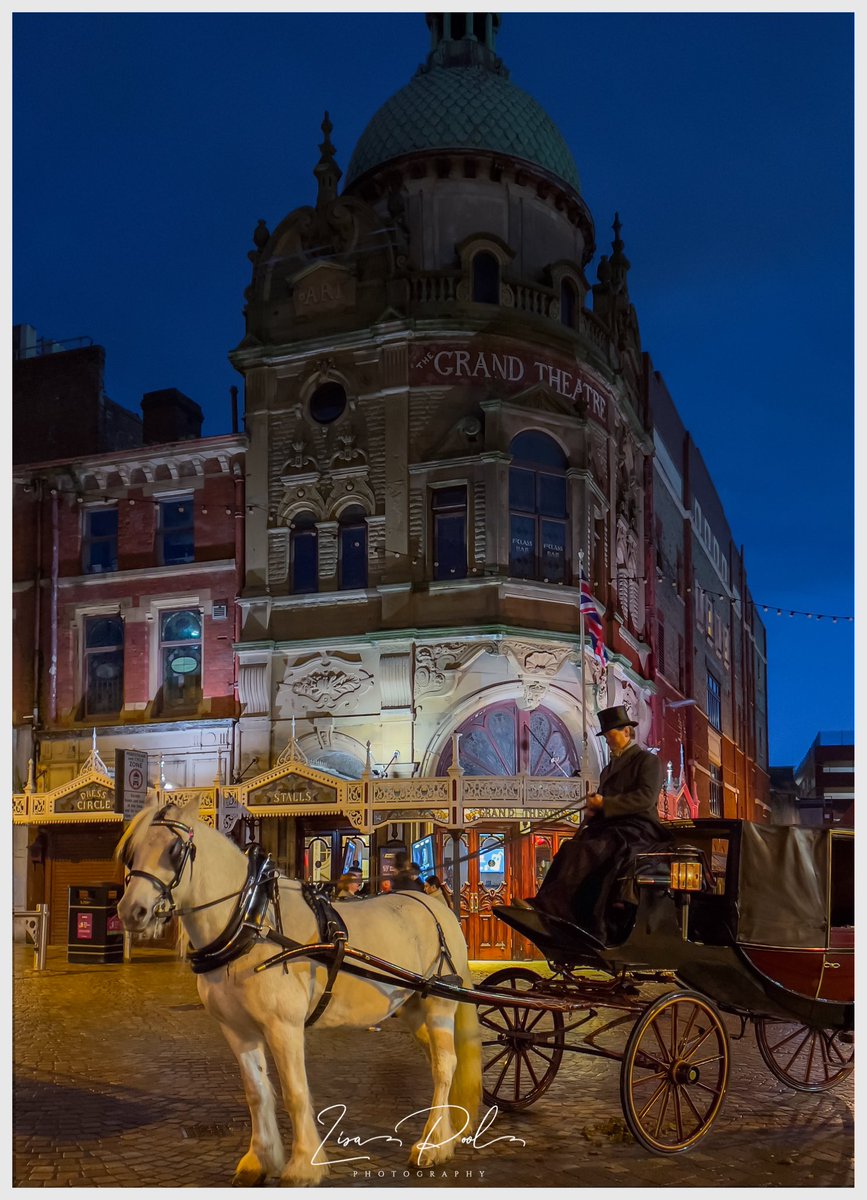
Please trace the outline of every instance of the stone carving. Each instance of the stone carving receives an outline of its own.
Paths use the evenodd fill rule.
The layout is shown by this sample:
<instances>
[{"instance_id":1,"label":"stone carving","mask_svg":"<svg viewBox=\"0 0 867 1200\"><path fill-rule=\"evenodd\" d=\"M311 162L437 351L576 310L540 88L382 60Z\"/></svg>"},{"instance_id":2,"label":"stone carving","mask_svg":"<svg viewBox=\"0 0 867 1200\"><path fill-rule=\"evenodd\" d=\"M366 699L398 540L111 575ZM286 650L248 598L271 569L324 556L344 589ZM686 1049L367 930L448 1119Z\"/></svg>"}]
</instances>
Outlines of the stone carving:
<instances>
[{"instance_id":1,"label":"stone carving","mask_svg":"<svg viewBox=\"0 0 867 1200\"><path fill-rule=\"evenodd\" d=\"M283 468L282 475L286 475L298 472L303 472L308 465L318 470L318 464L304 435L297 434L291 444L292 453Z\"/></svg>"},{"instance_id":2,"label":"stone carving","mask_svg":"<svg viewBox=\"0 0 867 1200\"><path fill-rule=\"evenodd\" d=\"M411 661L408 653L382 655L380 659L380 679L381 701L382 709L405 709L410 707L412 703Z\"/></svg>"},{"instance_id":3,"label":"stone carving","mask_svg":"<svg viewBox=\"0 0 867 1200\"><path fill-rule=\"evenodd\" d=\"M511 659L522 673L532 675L541 675L550 679L557 675L564 662L573 652L571 648L552 644L527 642L509 639L501 642L500 650Z\"/></svg>"},{"instance_id":4,"label":"stone carving","mask_svg":"<svg viewBox=\"0 0 867 1200\"><path fill-rule=\"evenodd\" d=\"M460 676L461 670L466 668L477 656L489 648L487 644L471 643L438 643L430 645L417 645L415 649L415 687L416 695L423 694L441 696L446 696L452 692ZM495 648L490 643L490 647L495 653Z\"/></svg>"},{"instance_id":5,"label":"stone carving","mask_svg":"<svg viewBox=\"0 0 867 1200\"><path fill-rule=\"evenodd\" d=\"M332 466L359 464L363 464L367 461L366 456L357 444L357 434L354 428L350 427L339 430L336 434L335 439L337 443L337 447L330 460Z\"/></svg>"},{"instance_id":6,"label":"stone carving","mask_svg":"<svg viewBox=\"0 0 867 1200\"><path fill-rule=\"evenodd\" d=\"M347 667L327 656L298 668L287 668L283 681L278 687L277 701L279 705L303 711L334 713L351 711L356 708L359 700L373 688L374 682L371 673L355 665Z\"/></svg>"},{"instance_id":7,"label":"stone carving","mask_svg":"<svg viewBox=\"0 0 867 1200\"><path fill-rule=\"evenodd\" d=\"M548 683L538 680L530 680L524 679L522 683L522 695L518 702L518 707L526 711L532 711L539 707L548 689Z\"/></svg>"},{"instance_id":8,"label":"stone carving","mask_svg":"<svg viewBox=\"0 0 867 1200\"><path fill-rule=\"evenodd\" d=\"M250 663L240 662L238 673L238 698L245 716L260 714L267 714L269 710L269 702L267 676L268 666L267 662L256 662Z\"/></svg>"}]
</instances>

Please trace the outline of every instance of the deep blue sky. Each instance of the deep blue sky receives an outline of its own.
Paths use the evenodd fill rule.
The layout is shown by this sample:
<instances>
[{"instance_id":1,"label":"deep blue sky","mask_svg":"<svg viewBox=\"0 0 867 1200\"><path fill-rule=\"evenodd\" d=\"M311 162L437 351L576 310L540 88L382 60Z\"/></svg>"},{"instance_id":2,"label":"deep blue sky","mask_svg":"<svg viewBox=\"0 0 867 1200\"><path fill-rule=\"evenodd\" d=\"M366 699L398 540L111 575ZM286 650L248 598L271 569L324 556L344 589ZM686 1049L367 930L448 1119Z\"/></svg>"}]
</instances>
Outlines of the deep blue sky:
<instances>
[{"instance_id":1,"label":"deep blue sky","mask_svg":"<svg viewBox=\"0 0 867 1200\"><path fill-rule=\"evenodd\" d=\"M613 212L619 209L642 337L711 470L736 540L744 544L753 596L776 607L841 615L853 614L853 19L851 15L505 14L498 49L516 82L546 107L573 150L602 251L608 250ZM293 208L313 201L322 110L331 111L338 162L346 170L356 140L377 106L409 79L427 52L428 36L421 14L324 13L229 15L15 14L13 21L14 233L13 318L58 341L86 334L107 349L107 393L135 410L143 392L175 385L199 402L206 413L205 434L229 430L229 386L240 381L225 357L243 335L242 310L252 232L260 216L272 227ZM771 613L768 628L771 762L797 764L817 730L853 726L853 625Z\"/></svg>"}]
</instances>

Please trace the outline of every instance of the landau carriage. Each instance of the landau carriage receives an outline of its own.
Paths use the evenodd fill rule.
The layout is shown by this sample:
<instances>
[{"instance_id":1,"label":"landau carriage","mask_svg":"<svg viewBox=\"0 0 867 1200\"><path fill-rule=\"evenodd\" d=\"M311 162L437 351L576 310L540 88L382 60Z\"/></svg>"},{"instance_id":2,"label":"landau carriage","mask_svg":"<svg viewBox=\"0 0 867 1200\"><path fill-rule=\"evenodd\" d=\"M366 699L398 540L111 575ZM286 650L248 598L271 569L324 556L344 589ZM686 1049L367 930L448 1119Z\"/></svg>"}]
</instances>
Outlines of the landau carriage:
<instances>
[{"instance_id":1,"label":"landau carriage","mask_svg":"<svg viewBox=\"0 0 867 1200\"><path fill-rule=\"evenodd\" d=\"M620 1094L626 1122L641 1146L660 1155L687 1151L706 1135L721 1111L730 1075L729 1030L722 1013L739 1020L738 1039L753 1025L762 1058L776 1077L796 1091L824 1092L847 1078L854 1068L854 834L844 830L768 827L738 821L710 819L676 822L666 849L637 854L629 870L640 903L605 945L571 923L531 910L501 906L496 914L534 942L549 961L550 978L523 967L508 967L473 987L459 922L439 899L405 892L343 907L343 917L298 882L282 879L257 846L246 853L194 817L195 806L156 805L136 818L120 845L130 875L120 911L128 927L140 930L173 913L180 917L195 948L191 959L204 1003L222 1026L244 1076L254 1126L250 1149L238 1165L234 1182L248 1184L282 1172L285 1183L317 1183L326 1172L315 1160L318 1138L304 1068L303 1032L307 1024L366 1026L396 1012L405 1018L430 1059L435 1091L426 1124L409 1161L424 1167L449 1159L462 1129L439 1128L437 1143L429 1141L437 1112L474 1114L482 1077L486 1102L519 1111L545 1095L568 1051L620 1062ZM261 1091L266 1041L278 1066L294 1129L293 1155L286 1166L270 1096Z\"/></svg>"}]
</instances>

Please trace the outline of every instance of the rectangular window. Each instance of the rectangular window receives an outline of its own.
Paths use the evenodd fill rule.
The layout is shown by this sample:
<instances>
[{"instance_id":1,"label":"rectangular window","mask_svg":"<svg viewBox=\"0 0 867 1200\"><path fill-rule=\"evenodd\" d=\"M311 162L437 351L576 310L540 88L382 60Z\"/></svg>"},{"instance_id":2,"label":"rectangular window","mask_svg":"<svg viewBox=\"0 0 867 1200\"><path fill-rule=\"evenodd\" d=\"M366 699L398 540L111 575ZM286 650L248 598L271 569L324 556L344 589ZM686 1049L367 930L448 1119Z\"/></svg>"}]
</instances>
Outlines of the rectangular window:
<instances>
[{"instance_id":1,"label":"rectangular window","mask_svg":"<svg viewBox=\"0 0 867 1200\"><path fill-rule=\"evenodd\" d=\"M564 522L541 519L541 562L540 567L541 577L544 582L564 582L566 573L566 528Z\"/></svg>"},{"instance_id":2,"label":"rectangular window","mask_svg":"<svg viewBox=\"0 0 867 1200\"><path fill-rule=\"evenodd\" d=\"M124 693L123 689L124 673L124 627L122 618L118 615L86 617L84 625L84 658L85 716L119 713L123 709Z\"/></svg>"},{"instance_id":3,"label":"rectangular window","mask_svg":"<svg viewBox=\"0 0 867 1200\"><path fill-rule=\"evenodd\" d=\"M512 513L510 519L510 575L516 578L533 579L535 574L536 548L536 523L535 518Z\"/></svg>"},{"instance_id":4,"label":"rectangular window","mask_svg":"<svg viewBox=\"0 0 867 1200\"><path fill-rule=\"evenodd\" d=\"M162 707L164 711L196 711L202 697L202 618L197 608L161 612L160 617L160 659L162 683Z\"/></svg>"},{"instance_id":5,"label":"rectangular window","mask_svg":"<svg viewBox=\"0 0 867 1200\"><path fill-rule=\"evenodd\" d=\"M712 602L708 597L707 604L707 613L706 611L707 621L706 628L707 638L712 641L714 634L714 611Z\"/></svg>"},{"instance_id":6,"label":"rectangular window","mask_svg":"<svg viewBox=\"0 0 867 1200\"><path fill-rule=\"evenodd\" d=\"M728 628L724 626L722 633L722 655L724 663L728 666L730 662L730 632Z\"/></svg>"},{"instance_id":7,"label":"rectangular window","mask_svg":"<svg viewBox=\"0 0 867 1200\"><path fill-rule=\"evenodd\" d=\"M665 630L663 621L659 619L657 630L657 664L660 671L665 675Z\"/></svg>"},{"instance_id":8,"label":"rectangular window","mask_svg":"<svg viewBox=\"0 0 867 1200\"><path fill-rule=\"evenodd\" d=\"M723 790L722 771L719 765L711 763L709 767L710 772L709 793L709 805L712 816L721 817L723 814Z\"/></svg>"},{"instance_id":9,"label":"rectangular window","mask_svg":"<svg viewBox=\"0 0 867 1200\"><path fill-rule=\"evenodd\" d=\"M165 565L174 565L194 562L194 507L192 495L159 502L160 561Z\"/></svg>"},{"instance_id":10,"label":"rectangular window","mask_svg":"<svg viewBox=\"0 0 867 1200\"><path fill-rule=\"evenodd\" d=\"M433 578L437 580L466 578L468 572L467 537L467 487L435 488L432 494L433 553Z\"/></svg>"},{"instance_id":11,"label":"rectangular window","mask_svg":"<svg viewBox=\"0 0 867 1200\"><path fill-rule=\"evenodd\" d=\"M118 517L117 507L86 509L84 516L83 564L85 573L99 573L117 571Z\"/></svg>"},{"instance_id":12,"label":"rectangular window","mask_svg":"<svg viewBox=\"0 0 867 1200\"><path fill-rule=\"evenodd\" d=\"M714 729L721 730L721 696L720 681L708 670L707 677L707 713L709 722Z\"/></svg>"}]
</instances>

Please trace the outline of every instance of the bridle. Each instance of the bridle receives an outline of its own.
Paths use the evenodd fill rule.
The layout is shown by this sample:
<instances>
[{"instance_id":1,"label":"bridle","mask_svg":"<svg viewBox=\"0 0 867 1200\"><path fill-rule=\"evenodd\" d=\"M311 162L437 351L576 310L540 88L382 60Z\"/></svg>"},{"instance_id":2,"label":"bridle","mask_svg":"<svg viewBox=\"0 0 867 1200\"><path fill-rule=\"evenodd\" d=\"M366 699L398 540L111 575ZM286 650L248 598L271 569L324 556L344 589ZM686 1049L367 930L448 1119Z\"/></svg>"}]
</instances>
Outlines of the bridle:
<instances>
[{"instance_id":1,"label":"bridle","mask_svg":"<svg viewBox=\"0 0 867 1200\"><path fill-rule=\"evenodd\" d=\"M180 883L186 865L189 860L191 874L196 853L193 828L178 820L167 819L166 814L171 806L165 806L156 816L151 823L151 827L163 827L171 830L181 846L181 852L172 880L167 883L152 873L136 869L128 869L125 882L134 877L141 877L150 881L157 889L160 895L154 907L153 916L160 919L168 919L177 913L173 892Z\"/></svg>"}]
</instances>

